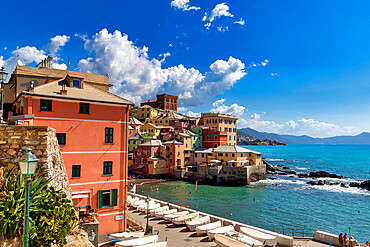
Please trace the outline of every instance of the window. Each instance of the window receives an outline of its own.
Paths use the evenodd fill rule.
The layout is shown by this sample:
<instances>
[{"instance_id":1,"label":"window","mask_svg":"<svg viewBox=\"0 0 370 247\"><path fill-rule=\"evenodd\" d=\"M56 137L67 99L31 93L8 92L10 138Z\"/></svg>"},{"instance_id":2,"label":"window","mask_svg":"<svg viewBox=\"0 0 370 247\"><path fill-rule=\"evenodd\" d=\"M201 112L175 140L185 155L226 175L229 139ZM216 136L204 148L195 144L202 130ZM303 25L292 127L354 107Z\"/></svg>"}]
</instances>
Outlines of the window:
<instances>
[{"instance_id":1,"label":"window","mask_svg":"<svg viewBox=\"0 0 370 247\"><path fill-rule=\"evenodd\" d=\"M105 128L105 143L113 143L113 128Z\"/></svg>"},{"instance_id":2,"label":"window","mask_svg":"<svg viewBox=\"0 0 370 247\"><path fill-rule=\"evenodd\" d=\"M180 151L178 151L178 156L180 156Z\"/></svg>"},{"instance_id":3,"label":"window","mask_svg":"<svg viewBox=\"0 0 370 247\"><path fill-rule=\"evenodd\" d=\"M52 110L52 101L50 100L40 100L40 111L47 111L51 112Z\"/></svg>"},{"instance_id":4,"label":"window","mask_svg":"<svg viewBox=\"0 0 370 247\"><path fill-rule=\"evenodd\" d=\"M218 140L218 136L214 136L214 140Z\"/></svg>"},{"instance_id":5,"label":"window","mask_svg":"<svg viewBox=\"0 0 370 247\"><path fill-rule=\"evenodd\" d=\"M102 208L106 207L117 206L117 199L118 191L117 189L114 189L110 190L99 190L98 193L98 208Z\"/></svg>"},{"instance_id":6,"label":"window","mask_svg":"<svg viewBox=\"0 0 370 247\"><path fill-rule=\"evenodd\" d=\"M235 157L235 154L233 152L232 157Z\"/></svg>"},{"instance_id":7,"label":"window","mask_svg":"<svg viewBox=\"0 0 370 247\"><path fill-rule=\"evenodd\" d=\"M73 86L74 87L80 88L80 80L73 80L73 84L72 82Z\"/></svg>"},{"instance_id":8,"label":"window","mask_svg":"<svg viewBox=\"0 0 370 247\"><path fill-rule=\"evenodd\" d=\"M72 165L72 178L79 177L80 177L81 165Z\"/></svg>"},{"instance_id":9,"label":"window","mask_svg":"<svg viewBox=\"0 0 370 247\"><path fill-rule=\"evenodd\" d=\"M206 136L206 140L209 140L209 136Z\"/></svg>"},{"instance_id":10,"label":"window","mask_svg":"<svg viewBox=\"0 0 370 247\"><path fill-rule=\"evenodd\" d=\"M243 157L243 153L241 153L241 157Z\"/></svg>"},{"instance_id":11,"label":"window","mask_svg":"<svg viewBox=\"0 0 370 247\"><path fill-rule=\"evenodd\" d=\"M223 157L223 153L219 153L219 156L222 157Z\"/></svg>"},{"instance_id":12,"label":"window","mask_svg":"<svg viewBox=\"0 0 370 247\"><path fill-rule=\"evenodd\" d=\"M66 145L66 133L57 133L56 135L58 142L59 145Z\"/></svg>"},{"instance_id":13,"label":"window","mask_svg":"<svg viewBox=\"0 0 370 247\"><path fill-rule=\"evenodd\" d=\"M110 161L104 161L103 174L104 175L112 175L112 163L114 162Z\"/></svg>"},{"instance_id":14,"label":"window","mask_svg":"<svg viewBox=\"0 0 370 247\"><path fill-rule=\"evenodd\" d=\"M197 157L197 153L195 153L195 157Z\"/></svg>"},{"instance_id":15,"label":"window","mask_svg":"<svg viewBox=\"0 0 370 247\"><path fill-rule=\"evenodd\" d=\"M217 144L215 142L214 147L215 148L217 148Z\"/></svg>"},{"instance_id":16,"label":"window","mask_svg":"<svg viewBox=\"0 0 370 247\"><path fill-rule=\"evenodd\" d=\"M228 153L225 153L225 157L228 157Z\"/></svg>"},{"instance_id":17,"label":"window","mask_svg":"<svg viewBox=\"0 0 370 247\"><path fill-rule=\"evenodd\" d=\"M79 106L79 113L82 114L89 114L90 104L88 103L80 103Z\"/></svg>"}]
</instances>

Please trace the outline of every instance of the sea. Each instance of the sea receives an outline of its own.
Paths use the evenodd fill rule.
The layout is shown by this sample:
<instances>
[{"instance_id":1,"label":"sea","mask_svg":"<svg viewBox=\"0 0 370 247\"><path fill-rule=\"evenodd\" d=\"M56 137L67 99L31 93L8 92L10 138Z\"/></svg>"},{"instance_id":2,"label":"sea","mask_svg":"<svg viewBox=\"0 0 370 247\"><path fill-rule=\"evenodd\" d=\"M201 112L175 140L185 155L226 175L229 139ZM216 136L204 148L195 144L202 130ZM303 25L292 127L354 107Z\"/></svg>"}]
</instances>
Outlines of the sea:
<instances>
[{"instance_id":1,"label":"sea","mask_svg":"<svg viewBox=\"0 0 370 247\"><path fill-rule=\"evenodd\" d=\"M143 195L181 205L229 219L270 230L281 228L304 229L314 229L337 234L351 231L351 235L360 242L364 243L370 240L370 191L351 187L346 188L339 185L312 186L307 184L312 179L303 179L293 175L273 175L264 180L253 183L249 186L229 187L204 185L198 184L195 191L195 184L180 181L157 184L158 190L153 185L143 184L137 187L137 192ZM288 145L286 146L243 146L243 147L261 152L266 161L278 168L281 164L299 173L308 173L312 171L323 171L349 177L345 179L325 179L329 182L338 182L348 184L352 182L359 182L370 179L370 145Z\"/></svg>"}]
</instances>

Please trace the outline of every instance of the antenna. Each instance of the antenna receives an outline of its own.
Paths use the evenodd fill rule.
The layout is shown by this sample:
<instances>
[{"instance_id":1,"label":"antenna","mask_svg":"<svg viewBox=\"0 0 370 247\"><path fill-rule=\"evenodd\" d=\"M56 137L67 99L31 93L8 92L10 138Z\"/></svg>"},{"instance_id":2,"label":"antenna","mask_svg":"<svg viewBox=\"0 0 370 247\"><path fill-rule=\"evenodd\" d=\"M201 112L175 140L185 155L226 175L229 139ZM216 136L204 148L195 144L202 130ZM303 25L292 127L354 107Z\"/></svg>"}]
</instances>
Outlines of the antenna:
<instances>
[{"instance_id":1,"label":"antenna","mask_svg":"<svg viewBox=\"0 0 370 247\"><path fill-rule=\"evenodd\" d=\"M70 66L69 56L68 56L67 69L69 72L69 64Z\"/></svg>"}]
</instances>

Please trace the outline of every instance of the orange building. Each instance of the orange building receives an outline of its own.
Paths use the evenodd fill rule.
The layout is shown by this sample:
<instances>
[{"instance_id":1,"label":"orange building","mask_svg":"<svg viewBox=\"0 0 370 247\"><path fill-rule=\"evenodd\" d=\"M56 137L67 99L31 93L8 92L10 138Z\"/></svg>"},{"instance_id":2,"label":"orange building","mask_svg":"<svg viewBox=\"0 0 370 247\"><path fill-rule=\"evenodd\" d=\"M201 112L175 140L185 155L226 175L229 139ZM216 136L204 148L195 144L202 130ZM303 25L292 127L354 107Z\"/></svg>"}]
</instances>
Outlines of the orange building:
<instances>
[{"instance_id":1,"label":"orange building","mask_svg":"<svg viewBox=\"0 0 370 247\"><path fill-rule=\"evenodd\" d=\"M55 129L72 191L74 206L81 206L90 205L99 215L99 234L122 231L126 229L127 219L126 210L128 161L127 142L128 136L129 106L133 104L129 101L89 84L81 76L70 73L64 78L49 82L35 87L31 87L27 90L20 92L12 105L16 115L11 118L15 120L24 120L24 125L49 126Z\"/></svg>"},{"instance_id":2,"label":"orange building","mask_svg":"<svg viewBox=\"0 0 370 247\"><path fill-rule=\"evenodd\" d=\"M203 148L217 148L218 146L227 145L228 145L228 136L227 132L215 130L213 129L203 129L202 136L203 134L203 140L202 144Z\"/></svg>"},{"instance_id":3,"label":"orange building","mask_svg":"<svg viewBox=\"0 0 370 247\"><path fill-rule=\"evenodd\" d=\"M184 162L185 158L184 153L185 149L184 147L184 143L176 139L173 139L166 141L163 143L166 147L166 158L168 166L168 173L170 174L174 174L174 170L180 170L184 169L185 164Z\"/></svg>"}]
</instances>

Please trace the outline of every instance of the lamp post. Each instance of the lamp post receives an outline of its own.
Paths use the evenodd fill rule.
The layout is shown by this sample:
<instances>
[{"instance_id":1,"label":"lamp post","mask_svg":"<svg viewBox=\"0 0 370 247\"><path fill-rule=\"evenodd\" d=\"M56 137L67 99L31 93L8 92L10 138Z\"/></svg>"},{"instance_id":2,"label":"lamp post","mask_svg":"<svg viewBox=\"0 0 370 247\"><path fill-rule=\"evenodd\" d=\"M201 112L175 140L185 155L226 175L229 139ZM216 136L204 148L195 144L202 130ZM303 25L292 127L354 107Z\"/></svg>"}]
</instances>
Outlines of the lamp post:
<instances>
[{"instance_id":1,"label":"lamp post","mask_svg":"<svg viewBox=\"0 0 370 247\"><path fill-rule=\"evenodd\" d=\"M21 173L26 176L26 199L25 210L24 231L24 238L23 243L24 247L28 247L29 241L29 195L31 179L29 176L35 173L38 162L38 161L37 157L33 154L31 153L31 149L27 147L27 153L23 155L19 161L18 160L20 171Z\"/></svg>"},{"instance_id":2,"label":"lamp post","mask_svg":"<svg viewBox=\"0 0 370 247\"><path fill-rule=\"evenodd\" d=\"M1 67L0 71L0 75L1 91L1 101L0 118L0 123L4 122L3 121L3 92L4 82L7 78L8 73L6 72L4 67Z\"/></svg>"},{"instance_id":3,"label":"lamp post","mask_svg":"<svg viewBox=\"0 0 370 247\"><path fill-rule=\"evenodd\" d=\"M147 219L146 228L146 232L147 234L151 233L151 229L149 225L149 196L147 196L147 209L146 207L147 215Z\"/></svg>"}]
</instances>

